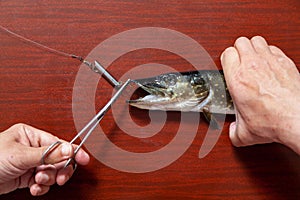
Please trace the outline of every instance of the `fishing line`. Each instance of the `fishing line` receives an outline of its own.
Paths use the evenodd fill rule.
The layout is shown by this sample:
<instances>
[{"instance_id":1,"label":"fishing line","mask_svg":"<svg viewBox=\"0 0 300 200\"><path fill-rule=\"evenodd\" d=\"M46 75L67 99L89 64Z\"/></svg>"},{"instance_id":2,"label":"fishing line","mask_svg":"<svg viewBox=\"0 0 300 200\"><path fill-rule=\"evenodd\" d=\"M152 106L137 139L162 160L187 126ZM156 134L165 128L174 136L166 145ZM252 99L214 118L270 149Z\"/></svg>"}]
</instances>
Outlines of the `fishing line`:
<instances>
[{"instance_id":1,"label":"fishing line","mask_svg":"<svg viewBox=\"0 0 300 200\"><path fill-rule=\"evenodd\" d=\"M6 28L1 25L0 24L0 29L9 34L29 44L31 44L36 47L43 49L51 53L62 56L76 59L87 64L83 57L75 55L76 54L70 54L63 51L52 48L37 42L25 37L18 34Z\"/></svg>"},{"instance_id":2,"label":"fishing line","mask_svg":"<svg viewBox=\"0 0 300 200\"><path fill-rule=\"evenodd\" d=\"M34 46L38 48L40 48L51 53L62 56L70 58L73 58L78 60L89 67L92 71L101 75L113 86L115 86L119 87L121 83L114 79L114 77L106 71L106 70L100 63L96 61L93 63L90 62L86 60L82 57L77 55L68 53L60 50L55 49L40 43L32 40L16 33L1 25L0 24L0 29L5 32L12 36L16 37L16 38Z\"/></svg>"}]
</instances>

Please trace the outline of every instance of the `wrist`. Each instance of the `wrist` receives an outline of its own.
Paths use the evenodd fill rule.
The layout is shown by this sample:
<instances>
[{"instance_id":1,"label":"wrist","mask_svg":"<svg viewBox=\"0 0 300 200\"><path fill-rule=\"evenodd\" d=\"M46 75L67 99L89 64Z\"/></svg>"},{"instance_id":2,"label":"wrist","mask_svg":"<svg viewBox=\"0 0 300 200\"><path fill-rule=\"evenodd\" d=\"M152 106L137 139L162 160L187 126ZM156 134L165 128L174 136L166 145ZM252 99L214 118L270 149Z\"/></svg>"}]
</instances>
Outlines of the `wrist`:
<instances>
[{"instance_id":1,"label":"wrist","mask_svg":"<svg viewBox=\"0 0 300 200\"><path fill-rule=\"evenodd\" d=\"M282 122L283 126L281 127L278 135L279 135L279 142L287 146L293 150L299 155L300 155L300 104L297 108L296 112L292 112L295 113L288 118L290 119L287 119Z\"/></svg>"}]
</instances>

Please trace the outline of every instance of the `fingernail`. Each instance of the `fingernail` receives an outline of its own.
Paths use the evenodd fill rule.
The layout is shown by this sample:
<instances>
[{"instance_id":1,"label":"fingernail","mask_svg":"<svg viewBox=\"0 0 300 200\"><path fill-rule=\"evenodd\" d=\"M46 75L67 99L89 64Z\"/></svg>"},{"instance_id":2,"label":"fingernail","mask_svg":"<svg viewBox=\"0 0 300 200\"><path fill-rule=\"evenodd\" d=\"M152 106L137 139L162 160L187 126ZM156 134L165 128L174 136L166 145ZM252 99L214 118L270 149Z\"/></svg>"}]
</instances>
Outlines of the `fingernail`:
<instances>
[{"instance_id":1,"label":"fingernail","mask_svg":"<svg viewBox=\"0 0 300 200\"><path fill-rule=\"evenodd\" d=\"M57 184L60 186L64 185L69 179L70 177L67 175L63 176L58 177Z\"/></svg>"},{"instance_id":2,"label":"fingernail","mask_svg":"<svg viewBox=\"0 0 300 200\"><path fill-rule=\"evenodd\" d=\"M232 137L234 134L236 127L236 122L232 122L230 125L229 130L229 135Z\"/></svg>"},{"instance_id":3,"label":"fingernail","mask_svg":"<svg viewBox=\"0 0 300 200\"><path fill-rule=\"evenodd\" d=\"M64 185L70 178L70 176L66 175L65 178Z\"/></svg>"},{"instance_id":4,"label":"fingernail","mask_svg":"<svg viewBox=\"0 0 300 200\"><path fill-rule=\"evenodd\" d=\"M64 156L69 156L71 154L72 148L70 144L64 143L63 145L62 143L61 154Z\"/></svg>"},{"instance_id":5,"label":"fingernail","mask_svg":"<svg viewBox=\"0 0 300 200\"><path fill-rule=\"evenodd\" d=\"M49 176L46 174L41 174L41 178L43 183L45 183L49 181Z\"/></svg>"},{"instance_id":6,"label":"fingernail","mask_svg":"<svg viewBox=\"0 0 300 200\"><path fill-rule=\"evenodd\" d=\"M234 122L230 123L230 129L233 129L236 123L237 122Z\"/></svg>"},{"instance_id":7,"label":"fingernail","mask_svg":"<svg viewBox=\"0 0 300 200\"><path fill-rule=\"evenodd\" d=\"M34 189L35 193L35 195L39 195L42 191L43 190L39 187L37 185Z\"/></svg>"},{"instance_id":8,"label":"fingernail","mask_svg":"<svg viewBox=\"0 0 300 200\"><path fill-rule=\"evenodd\" d=\"M89 157L89 154L84 151L83 152L83 153L85 157Z\"/></svg>"}]
</instances>

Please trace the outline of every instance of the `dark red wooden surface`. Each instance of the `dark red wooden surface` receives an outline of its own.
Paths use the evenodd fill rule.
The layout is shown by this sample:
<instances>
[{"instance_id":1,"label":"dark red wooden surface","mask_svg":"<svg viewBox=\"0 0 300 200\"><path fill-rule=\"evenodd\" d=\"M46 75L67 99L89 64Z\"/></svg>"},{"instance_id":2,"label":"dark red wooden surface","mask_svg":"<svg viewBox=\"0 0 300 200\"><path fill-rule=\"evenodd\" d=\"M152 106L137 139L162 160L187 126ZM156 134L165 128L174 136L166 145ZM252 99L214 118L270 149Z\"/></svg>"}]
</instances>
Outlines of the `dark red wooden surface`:
<instances>
[{"instance_id":1,"label":"dark red wooden surface","mask_svg":"<svg viewBox=\"0 0 300 200\"><path fill-rule=\"evenodd\" d=\"M263 35L270 43L281 47L300 67L300 0L239 1L235 0L185 1L73 1L63 0L58 2L50 1L12 0L0 2L0 21L2 25L26 37L63 51L85 56L98 44L113 35L128 30L141 27L164 27L184 33L198 42L206 49L216 64L221 69L219 57L224 49L232 44L237 37L246 36ZM122 172L110 168L93 158L88 166L79 168L69 182L63 187L53 186L49 193L37 199L244 199L300 199L300 157L282 145L272 144L241 148L232 148L228 135L228 124L235 119L228 116L222 134L213 150L203 159L198 159L198 153L204 137L201 131L206 130L208 125L204 122L200 123L198 133L191 146L177 161L162 169L152 172L139 174ZM77 61L52 54L24 43L0 30L0 129L4 130L17 122L23 122L45 130L67 140L71 139L76 131L72 114L72 92L76 75L80 65ZM114 131L114 137L109 138L120 147L135 152L149 152L167 144L174 137L179 121L179 113L170 114L169 127L165 134L161 133L154 137L138 140L123 134L115 124L110 112L101 125L105 131ZM157 62L171 66L178 70L191 69L191 66L179 57L164 51L145 49L123 55L108 68L117 78L136 65L153 62ZM108 84L103 82L96 97L96 108L100 108L109 98L112 90ZM22 189L0 197L0 199L36 199L30 196L28 189ZM134 109L130 112L137 124L148 124L147 112Z\"/></svg>"}]
</instances>

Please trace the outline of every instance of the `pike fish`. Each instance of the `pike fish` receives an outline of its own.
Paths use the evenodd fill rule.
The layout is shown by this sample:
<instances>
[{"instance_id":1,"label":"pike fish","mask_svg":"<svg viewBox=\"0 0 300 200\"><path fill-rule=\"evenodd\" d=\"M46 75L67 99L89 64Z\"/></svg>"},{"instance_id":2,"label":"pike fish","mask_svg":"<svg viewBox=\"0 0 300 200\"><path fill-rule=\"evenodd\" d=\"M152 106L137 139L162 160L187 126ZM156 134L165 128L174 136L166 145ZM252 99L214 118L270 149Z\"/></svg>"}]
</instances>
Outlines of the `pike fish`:
<instances>
[{"instance_id":1,"label":"pike fish","mask_svg":"<svg viewBox=\"0 0 300 200\"><path fill-rule=\"evenodd\" d=\"M198 71L178 72L163 74L153 77L142 79L137 79L132 81L149 94L143 97L136 99L132 99L127 101L130 105L141 109L154 110L174 111L191 112L202 112L208 121L215 121L211 113L226 114L234 114L234 107L233 102L227 88L223 72L222 70L202 70Z\"/></svg>"}]
</instances>

